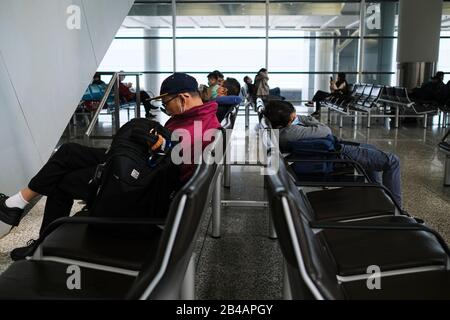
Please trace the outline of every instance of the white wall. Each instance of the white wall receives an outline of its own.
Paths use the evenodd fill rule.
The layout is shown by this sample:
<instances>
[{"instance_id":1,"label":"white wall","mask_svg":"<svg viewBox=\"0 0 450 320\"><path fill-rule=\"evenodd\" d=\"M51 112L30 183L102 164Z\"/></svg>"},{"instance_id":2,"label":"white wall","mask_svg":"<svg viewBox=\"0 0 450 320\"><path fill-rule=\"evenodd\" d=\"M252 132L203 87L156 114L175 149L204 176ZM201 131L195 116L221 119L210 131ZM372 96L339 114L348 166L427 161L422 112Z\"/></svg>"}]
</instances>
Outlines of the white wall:
<instances>
[{"instance_id":1,"label":"white wall","mask_svg":"<svg viewBox=\"0 0 450 320\"><path fill-rule=\"evenodd\" d=\"M132 6L133 0L0 0L0 7L0 192L11 193L24 186L28 181L48 159L92 77L100 63L122 22ZM81 10L80 29L71 30L67 28L67 21L70 17L66 9L71 5L77 5Z\"/></svg>"}]
</instances>

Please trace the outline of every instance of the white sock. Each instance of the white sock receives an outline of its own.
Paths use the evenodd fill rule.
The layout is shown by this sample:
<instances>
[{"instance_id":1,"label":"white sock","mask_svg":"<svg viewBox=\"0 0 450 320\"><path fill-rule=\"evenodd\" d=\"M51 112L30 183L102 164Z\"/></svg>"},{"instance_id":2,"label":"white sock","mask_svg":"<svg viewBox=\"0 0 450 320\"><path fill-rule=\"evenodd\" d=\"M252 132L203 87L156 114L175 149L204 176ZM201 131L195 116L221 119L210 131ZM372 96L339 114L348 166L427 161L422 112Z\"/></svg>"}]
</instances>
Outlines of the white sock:
<instances>
[{"instance_id":1,"label":"white sock","mask_svg":"<svg viewBox=\"0 0 450 320\"><path fill-rule=\"evenodd\" d=\"M6 206L10 208L15 208L24 209L25 206L29 204L28 203L23 197L20 191L18 193L8 198L5 202Z\"/></svg>"}]
</instances>

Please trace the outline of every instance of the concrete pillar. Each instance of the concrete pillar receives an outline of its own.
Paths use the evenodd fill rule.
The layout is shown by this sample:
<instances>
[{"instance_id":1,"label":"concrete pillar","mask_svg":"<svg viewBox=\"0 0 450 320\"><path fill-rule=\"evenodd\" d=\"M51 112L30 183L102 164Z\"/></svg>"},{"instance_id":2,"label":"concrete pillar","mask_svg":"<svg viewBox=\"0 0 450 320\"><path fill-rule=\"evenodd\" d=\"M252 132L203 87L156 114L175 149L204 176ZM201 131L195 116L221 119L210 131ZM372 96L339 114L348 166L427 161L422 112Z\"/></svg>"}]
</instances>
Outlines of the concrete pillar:
<instances>
[{"instance_id":1,"label":"concrete pillar","mask_svg":"<svg viewBox=\"0 0 450 320\"><path fill-rule=\"evenodd\" d=\"M397 85L412 88L420 85L434 74L436 70L436 66L438 59L443 0L400 0L399 5L398 44L397 53Z\"/></svg>"},{"instance_id":2,"label":"concrete pillar","mask_svg":"<svg viewBox=\"0 0 450 320\"><path fill-rule=\"evenodd\" d=\"M315 69L316 49L316 45L317 39L313 38L311 38L309 44L309 70L317 70ZM311 100L313 97L315 93L314 89L315 89L314 85L316 75L314 74L309 74L308 77L308 83L309 83L308 87L309 89L307 93L305 93L305 97L301 98L304 99ZM309 33L311 37L315 37L315 32L313 31Z\"/></svg>"},{"instance_id":3,"label":"concrete pillar","mask_svg":"<svg viewBox=\"0 0 450 320\"><path fill-rule=\"evenodd\" d=\"M315 71L329 71L333 70L333 39L317 39L316 44L315 53ZM329 91L329 78L332 74L317 74L315 77L315 89L320 90ZM325 36L330 34L328 33L323 33L317 32L316 35L319 36Z\"/></svg>"},{"instance_id":4,"label":"concrete pillar","mask_svg":"<svg viewBox=\"0 0 450 320\"><path fill-rule=\"evenodd\" d=\"M381 36L390 37L394 36L395 22L395 16L396 2L381 2L380 5L380 9L381 27L380 34ZM393 39L379 39L378 46L378 66L377 70L384 71L392 71L392 64L393 46L394 42ZM379 83L385 85L390 85L392 75L382 74L379 78Z\"/></svg>"},{"instance_id":5,"label":"concrete pillar","mask_svg":"<svg viewBox=\"0 0 450 320\"><path fill-rule=\"evenodd\" d=\"M145 71L159 71L159 48L157 40L150 40L146 39L144 42L144 50L145 54L144 59L144 67ZM142 78L143 82L142 87L150 93L159 94L160 84L160 80L161 76L158 74L145 74ZM155 37L159 35L159 30L145 30L144 36L149 37Z\"/></svg>"}]
</instances>

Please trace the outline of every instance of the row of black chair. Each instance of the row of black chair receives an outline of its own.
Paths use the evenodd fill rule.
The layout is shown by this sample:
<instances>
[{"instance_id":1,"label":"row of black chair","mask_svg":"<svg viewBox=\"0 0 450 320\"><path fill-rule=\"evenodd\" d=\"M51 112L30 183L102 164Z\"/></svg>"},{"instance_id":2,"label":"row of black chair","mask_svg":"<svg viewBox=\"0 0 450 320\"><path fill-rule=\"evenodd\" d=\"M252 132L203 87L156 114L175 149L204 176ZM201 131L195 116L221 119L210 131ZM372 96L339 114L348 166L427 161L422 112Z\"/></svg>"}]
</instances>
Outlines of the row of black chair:
<instances>
[{"instance_id":1,"label":"row of black chair","mask_svg":"<svg viewBox=\"0 0 450 320\"><path fill-rule=\"evenodd\" d=\"M367 127L370 127L372 117L395 117L395 127L398 127L399 122L399 118L412 117L420 117L424 119L424 128L427 124L427 116L438 112L437 105L425 104L411 100L409 96L406 88L375 85L371 84L355 84L349 96L331 95L321 104L328 108L330 118L331 111L337 111L340 115L340 127L342 127L342 117L358 117L363 115L367 117ZM384 109L382 113L374 114L381 106ZM395 112L387 112L388 107L393 109Z\"/></svg>"},{"instance_id":2,"label":"row of black chair","mask_svg":"<svg viewBox=\"0 0 450 320\"><path fill-rule=\"evenodd\" d=\"M59 219L50 225L39 239L34 255L26 260L15 262L0 276L0 299L194 299L194 277L195 269L193 257L194 247L199 231L199 227L210 201L216 181L222 169L222 163L216 159L215 148L223 145L225 154L230 141L223 141L227 134L222 134L213 141L206 159L199 164L192 177L174 197L166 219L106 218L90 217L87 212L81 212L73 217ZM233 128L238 107L232 107L221 123L223 131ZM68 285L70 274L75 269L79 270L81 288L72 288ZM131 231L118 235L115 231L109 232L104 226L120 226L121 231ZM138 227L139 235L134 232Z\"/></svg>"},{"instance_id":3,"label":"row of black chair","mask_svg":"<svg viewBox=\"0 0 450 320\"><path fill-rule=\"evenodd\" d=\"M445 242L437 232L428 227L419 219L413 218L396 205L388 191L383 187L372 183L368 180L351 184L325 181L322 185L333 188L306 193L304 188L298 185L309 185L309 181L300 181L287 166L291 163L302 159L286 158L279 162L279 168L276 173L265 177L272 217L285 261L285 298L302 299L383 299L450 298L450 273L448 273L450 252ZM277 142L267 139L265 145L269 165L275 156L272 150ZM321 185L315 179L315 186Z\"/></svg>"},{"instance_id":4,"label":"row of black chair","mask_svg":"<svg viewBox=\"0 0 450 320\"><path fill-rule=\"evenodd\" d=\"M272 215L286 263L287 291L290 297L296 299L402 299L423 298L446 299L450 298L449 250L439 234L412 218L405 216L389 216L343 222L330 222L316 221L302 192L297 189L288 175L286 169L282 166L277 174L266 178Z\"/></svg>"}]
</instances>

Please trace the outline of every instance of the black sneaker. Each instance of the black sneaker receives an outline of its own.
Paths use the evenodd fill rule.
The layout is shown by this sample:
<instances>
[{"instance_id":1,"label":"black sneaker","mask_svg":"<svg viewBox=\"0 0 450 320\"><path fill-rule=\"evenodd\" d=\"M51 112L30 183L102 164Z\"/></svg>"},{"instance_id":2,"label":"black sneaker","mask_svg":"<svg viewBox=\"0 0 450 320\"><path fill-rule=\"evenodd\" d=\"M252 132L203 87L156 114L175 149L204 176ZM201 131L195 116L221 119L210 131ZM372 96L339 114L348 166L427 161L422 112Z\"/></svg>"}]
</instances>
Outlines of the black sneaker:
<instances>
[{"instance_id":1,"label":"black sneaker","mask_svg":"<svg viewBox=\"0 0 450 320\"><path fill-rule=\"evenodd\" d=\"M32 239L28 241L26 246L17 248L12 250L10 254L11 257L13 261L24 260L27 256L32 256L36 248L36 244L37 240Z\"/></svg>"},{"instance_id":2,"label":"black sneaker","mask_svg":"<svg viewBox=\"0 0 450 320\"><path fill-rule=\"evenodd\" d=\"M0 194L0 220L5 223L12 226L17 226L19 223L24 212L24 210L23 209L15 208L11 208L7 207L5 203L6 201L9 197L3 194Z\"/></svg>"},{"instance_id":3,"label":"black sneaker","mask_svg":"<svg viewBox=\"0 0 450 320\"><path fill-rule=\"evenodd\" d=\"M316 111L312 113L311 116L316 118L320 117L320 112L318 111Z\"/></svg>"}]
</instances>

